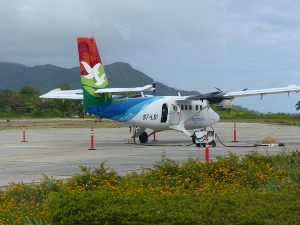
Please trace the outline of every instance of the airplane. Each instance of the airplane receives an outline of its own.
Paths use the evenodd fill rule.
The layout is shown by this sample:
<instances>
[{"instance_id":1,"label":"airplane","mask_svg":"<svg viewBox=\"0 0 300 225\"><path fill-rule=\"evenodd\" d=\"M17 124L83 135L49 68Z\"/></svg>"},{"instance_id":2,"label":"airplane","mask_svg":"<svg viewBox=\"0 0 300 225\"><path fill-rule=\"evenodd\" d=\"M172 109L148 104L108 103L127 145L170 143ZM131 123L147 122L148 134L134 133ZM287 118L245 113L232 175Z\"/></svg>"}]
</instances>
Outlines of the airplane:
<instances>
[{"instance_id":1,"label":"airplane","mask_svg":"<svg viewBox=\"0 0 300 225\"><path fill-rule=\"evenodd\" d=\"M110 88L98 50L96 42L94 38L84 37L77 38L82 89L74 90L62 90L58 88L40 96L40 98L69 99L79 99L83 100L85 111L97 115L100 119L105 118L121 122L125 122L140 128L132 137L139 138L140 143L147 143L149 137L155 133L171 129L182 132L193 139L193 143L196 136L187 130L204 129L217 123L220 121L220 117L210 106L210 104L229 109L232 107L232 100L237 97L252 96L258 95L262 97L269 94L291 93L300 91L300 86L292 85L286 87L254 90L249 90L245 89L242 91L223 93L219 88L217 92L188 96L153 96L143 94L144 91L155 91L155 85L147 85L143 87L127 88ZM120 93L123 92L141 92L141 95L123 96L115 96L111 93ZM146 129L153 130L149 135L146 131Z\"/></svg>"}]
</instances>

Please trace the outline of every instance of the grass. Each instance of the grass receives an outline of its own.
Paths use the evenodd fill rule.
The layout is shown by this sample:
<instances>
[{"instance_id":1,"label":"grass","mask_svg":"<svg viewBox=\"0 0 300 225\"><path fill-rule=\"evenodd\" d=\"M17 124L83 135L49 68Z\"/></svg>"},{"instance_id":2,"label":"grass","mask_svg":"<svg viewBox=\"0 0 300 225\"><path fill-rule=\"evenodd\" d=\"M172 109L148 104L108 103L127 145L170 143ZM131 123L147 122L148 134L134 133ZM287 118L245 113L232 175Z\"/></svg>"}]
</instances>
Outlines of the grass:
<instances>
[{"instance_id":1,"label":"grass","mask_svg":"<svg viewBox=\"0 0 300 225\"><path fill-rule=\"evenodd\" d=\"M233 122L252 123L272 124L277 125L285 125L300 126L300 119L299 115L263 115L259 116L260 115L253 117L221 117L221 122Z\"/></svg>"},{"instance_id":2,"label":"grass","mask_svg":"<svg viewBox=\"0 0 300 225\"><path fill-rule=\"evenodd\" d=\"M0 120L0 129L14 129L22 127L24 123L26 127L26 129L30 129L55 128L79 128L102 127L113 128L122 127L129 127L130 125L125 123L121 123L114 121L105 119L100 122L97 122L97 119L89 119L91 118L85 119L80 118L76 119L70 119L55 118L51 119L12 119L8 122L5 120Z\"/></svg>"},{"instance_id":3,"label":"grass","mask_svg":"<svg viewBox=\"0 0 300 225\"><path fill-rule=\"evenodd\" d=\"M74 119L62 118L42 119L22 118L23 119L18 118L14 119L12 118L8 123L7 120L0 120L0 129L13 129L17 128L22 127L23 124L26 124L26 128L30 129L32 128L36 129L47 128L89 128L93 126L96 127L107 127L111 128L124 127L129 127L130 125L126 123L117 122L112 120L104 119L100 122L97 122L97 118L78 118ZM300 126L300 119L299 115L266 115L254 114L257 116L235 116L231 117L225 116L221 117L221 122L231 122L254 123L270 124L281 125L285 125Z\"/></svg>"}]
</instances>

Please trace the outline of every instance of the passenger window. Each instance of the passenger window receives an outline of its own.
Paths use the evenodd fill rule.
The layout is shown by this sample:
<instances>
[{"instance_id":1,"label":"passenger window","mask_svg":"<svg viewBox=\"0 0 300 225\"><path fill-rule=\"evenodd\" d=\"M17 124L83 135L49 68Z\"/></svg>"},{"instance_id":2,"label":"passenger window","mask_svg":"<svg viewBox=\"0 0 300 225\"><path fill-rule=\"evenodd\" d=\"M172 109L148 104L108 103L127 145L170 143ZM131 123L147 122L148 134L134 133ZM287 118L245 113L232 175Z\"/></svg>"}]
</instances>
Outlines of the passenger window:
<instances>
[{"instance_id":1,"label":"passenger window","mask_svg":"<svg viewBox=\"0 0 300 225\"><path fill-rule=\"evenodd\" d=\"M189 110L192 110L192 105L189 105Z\"/></svg>"},{"instance_id":2,"label":"passenger window","mask_svg":"<svg viewBox=\"0 0 300 225\"><path fill-rule=\"evenodd\" d=\"M202 105L200 105L200 110L202 110Z\"/></svg>"},{"instance_id":3,"label":"passenger window","mask_svg":"<svg viewBox=\"0 0 300 225\"><path fill-rule=\"evenodd\" d=\"M188 110L188 105L185 105L185 110Z\"/></svg>"},{"instance_id":4,"label":"passenger window","mask_svg":"<svg viewBox=\"0 0 300 225\"><path fill-rule=\"evenodd\" d=\"M200 106L196 105L196 111L198 111L199 107Z\"/></svg>"},{"instance_id":5,"label":"passenger window","mask_svg":"<svg viewBox=\"0 0 300 225\"><path fill-rule=\"evenodd\" d=\"M173 105L173 111L176 112L178 111L178 109L176 105Z\"/></svg>"},{"instance_id":6,"label":"passenger window","mask_svg":"<svg viewBox=\"0 0 300 225\"><path fill-rule=\"evenodd\" d=\"M184 105L181 105L181 110L184 110Z\"/></svg>"}]
</instances>

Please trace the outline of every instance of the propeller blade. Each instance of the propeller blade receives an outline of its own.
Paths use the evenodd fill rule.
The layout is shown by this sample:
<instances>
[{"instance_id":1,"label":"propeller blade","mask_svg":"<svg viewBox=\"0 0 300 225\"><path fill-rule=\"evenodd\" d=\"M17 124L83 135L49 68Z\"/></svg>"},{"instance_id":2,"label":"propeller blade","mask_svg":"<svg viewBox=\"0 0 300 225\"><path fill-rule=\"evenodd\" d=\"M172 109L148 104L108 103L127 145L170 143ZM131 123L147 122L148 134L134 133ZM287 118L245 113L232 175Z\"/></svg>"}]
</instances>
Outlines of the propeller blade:
<instances>
[{"instance_id":1,"label":"propeller blade","mask_svg":"<svg viewBox=\"0 0 300 225\"><path fill-rule=\"evenodd\" d=\"M217 92L221 92L222 94L222 90L217 87L214 87L219 91Z\"/></svg>"}]
</instances>

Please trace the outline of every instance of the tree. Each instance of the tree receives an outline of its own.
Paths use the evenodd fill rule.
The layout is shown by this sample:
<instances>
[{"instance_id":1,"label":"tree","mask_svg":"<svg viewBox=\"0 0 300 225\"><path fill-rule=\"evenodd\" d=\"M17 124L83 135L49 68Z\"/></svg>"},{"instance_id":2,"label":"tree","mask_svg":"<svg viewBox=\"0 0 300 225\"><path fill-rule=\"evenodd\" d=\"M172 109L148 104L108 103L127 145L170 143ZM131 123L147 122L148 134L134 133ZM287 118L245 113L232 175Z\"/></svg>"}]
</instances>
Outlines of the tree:
<instances>
[{"instance_id":1,"label":"tree","mask_svg":"<svg viewBox=\"0 0 300 225\"><path fill-rule=\"evenodd\" d=\"M296 108L296 110L300 110L300 101L298 101L295 106Z\"/></svg>"},{"instance_id":2,"label":"tree","mask_svg":"<svg viewBox=\"0 0 300 225\"><path fill-rule=\"evenodd\" d=\"M74 102L73 106L72 111L75 113L80 117L84 117L84 108L82 100L73 100L73 104Z\"/></svg>"},{"instance_id":3,"label":"tree","mask_svg":"<svg viewBox=\"0 0 300 225\"><path fill-rule=\"evenodd\" d=\"M17 91L9 89L1 89L0 92L0 105L1 111L8 112L12 111L15 112L17 107L23 106L22 105L22 103L20 99L19 98L19 94Z\"/></svg>"},{"instance_id":4,"label":"tree","mask_svg":"<svg viewBox=\"0 0 300 225\"><path fill-rule=\"evenodd\" d=\"M81 116L83 116L83 113L84 109L81 100L72 100L68 99L64 100L59 99L55 99L54 101L53 99L53 106L57 109L61 111L61 113L66 115L67 116L74 114ZM70 87L68 80L64 80L60 86L59 88L60 88L63 90L69 90L71 89L71 85Z\"/></svg>"},{"instance_id":5,"label":"tree","mask_svg":"<svg viewBox=\"0 0 300 225\"><path fill-rule=\"evenodd\" d=\"M59 88L61 88L63 90L71 90L72 89L70 85L69 86L69 81L65 79L64 80L60 86Z\"/></svg>"},{"instance_id":6,"label":"tree","mask_svg":"<svg viewBox=\"0 0 300 225\"><path fill-rule=\"evenodd\" d=\"M30 85L26 85L21 88L19 92L19 96L23 104L23 106L26 110L27 113L34 113L42 104L42 100L38 97L41 95L40 91L36 88Z\"/></svg>"},{"instance_id":7,"label":"tree","mask_svg":"<svg viewBox=\"0 0 300 225\"><path fill-rule=\"evenodd\" d=\"M26 98L28 100L38 99L41 94L39 90L36 88L30 85L25 85L27 86L23 86L20 90L19 93L21 98Z\"/></svg>"}]
</instances>

